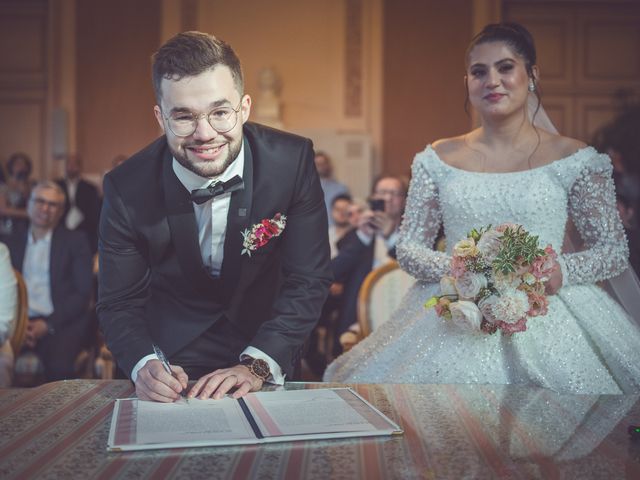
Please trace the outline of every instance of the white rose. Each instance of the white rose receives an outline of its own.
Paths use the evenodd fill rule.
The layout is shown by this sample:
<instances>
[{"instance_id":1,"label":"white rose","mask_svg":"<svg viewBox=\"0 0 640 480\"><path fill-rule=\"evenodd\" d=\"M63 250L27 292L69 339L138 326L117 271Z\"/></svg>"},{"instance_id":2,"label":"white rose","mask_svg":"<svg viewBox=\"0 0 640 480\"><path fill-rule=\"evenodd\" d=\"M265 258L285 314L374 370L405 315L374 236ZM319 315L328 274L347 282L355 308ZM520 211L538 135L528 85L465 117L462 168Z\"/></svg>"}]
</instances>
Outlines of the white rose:
<instances>
[{"instance_id":1,"label":"white rose","mask_svg":"<svg viewBox=\"0 0 640 480\"><path fill-rule=\"evenodd\" d=\"M497 256L502 246L501 238L502 234L493 229L491 229L483 233L477 244L477 248L485 260L489 263L493 262Z\"/></svg>"},{"instance_id":2,"label":"white rose","mask_svg":"<svg viewBox=\"0 0 640 480\"><path fill-rule=\"evenodd\" d=\"M475 298L479 294L481 289L487 287L487 278L482 274L471 272L465 272L455 280L455 286L460 296L464 298L471 299Z\"/></svg>"},{"instance_id":3,"label":"white rose","mask_svg":"<svg viewBox=\"0 0 640 480\"><path fill-rule=\"evenodd\" d=\"M511 289L497 296L491 307L493 315L497 320L500 320L506 323L515 323L522 318L525 317L529 307L528 297L526 293L519 290Z\"/></svg>"},{"instance_id":4,"label":"white rose","mask_svg":"<svg viewBox=\"0 0 640 480\"><path fill-rule=\"evenodd\" d=\"M454 246L453 249L453 256L463 257L476 256L478 252L475 242L472 238L469 238L458 241Z\"/></svg>"},{"instance_id":5,"label":"white rose","mask_svg":"<svg viewBox=\"0 0 640 480\"><path fill-rule=\"evenodd\" d=\"M441 295L457 295L458 293L455 287L455 278L450 276L443 276L440 281Z\"/></svg>"},{"instance_id":6,"label":"white rose","mask_svg":"<svg viewBox=\"0 0 640 480\"><path fill-rule=\"evenodd\" d=\"M490 323L494 324L498 320L494 315L493 310L493 306L498 298L496 295L491 295L484 298L478 302L478 306L484 318Z\"/></svg>"},{"instance_id":7,"label":"white rose","mask_svg":"<svg viewBox=\"0 0 640 480\"><path fill-rule=\"evenodd\" d=\"M493 276L493 284L495 288L498 292L505 292L513 290L519 286L521 282L521 278L515 273L509 273L495 272Z\"/></svg>"},{"instance_id":8,"label":"white rose","mask_svg":"<svg viewBox=\"0 0 640 480\"><path fill-rule=\"evenodd\" d=\"M449 306L451 314L451 321L457 326L464 329L470 329L473 331L480 331L480 328L482 320L482 314L476 305L473 302L461 300L463 301L452 302Z\"/></svg>"}]
</instances>

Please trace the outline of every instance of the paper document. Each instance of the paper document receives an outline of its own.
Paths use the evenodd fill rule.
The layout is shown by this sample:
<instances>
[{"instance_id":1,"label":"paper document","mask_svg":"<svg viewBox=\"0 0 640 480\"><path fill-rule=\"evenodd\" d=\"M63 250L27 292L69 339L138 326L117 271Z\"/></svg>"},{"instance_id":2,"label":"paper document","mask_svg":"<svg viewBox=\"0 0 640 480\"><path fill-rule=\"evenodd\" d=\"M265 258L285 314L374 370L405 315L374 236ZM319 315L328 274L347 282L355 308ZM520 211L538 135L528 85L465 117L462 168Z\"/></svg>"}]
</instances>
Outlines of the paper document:
<instances>
[{"instance_id":1,"label":"paper document","mask_svg":"<svg viewBox=\"0 0 640 480\"><path fill-rule=\"evenodd\" d=\"M118 399L115 404L108 443L108 450L135 450L179 447L248 444L295 440L337 438L402 433L399 427L348 387L333 389L315 389L252 393L238 400L228 396L220 400L202 400L192 399L188 402L162 403L142 401L135 399Z\"/></svg>"}]
</instances>

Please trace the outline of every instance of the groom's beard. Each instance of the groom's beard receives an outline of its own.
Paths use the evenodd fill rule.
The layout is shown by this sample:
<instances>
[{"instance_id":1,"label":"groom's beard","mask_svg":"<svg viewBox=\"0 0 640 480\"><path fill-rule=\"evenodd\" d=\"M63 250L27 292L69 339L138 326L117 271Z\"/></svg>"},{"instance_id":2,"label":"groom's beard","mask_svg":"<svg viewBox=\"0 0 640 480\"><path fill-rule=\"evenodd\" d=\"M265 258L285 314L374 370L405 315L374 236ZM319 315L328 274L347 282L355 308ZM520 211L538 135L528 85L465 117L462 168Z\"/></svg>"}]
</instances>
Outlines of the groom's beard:
<instances>
[{"instance_id":1,"label":"groom's beard","mask_svg":"<svg viewBox=\"0 0 640 480\"><path fill-rule=\"evenodd\" d=\"M174 149L169 143L169 148L173 156L182 166L191 171L200 177L209 178L217 176L221 174L234 162L241 150L243 138L240 138L226 144L227 154L223 157L210 161L193 161L188 158L188 151L183 144L180 150Z\"/></svg>"}]
</instances>

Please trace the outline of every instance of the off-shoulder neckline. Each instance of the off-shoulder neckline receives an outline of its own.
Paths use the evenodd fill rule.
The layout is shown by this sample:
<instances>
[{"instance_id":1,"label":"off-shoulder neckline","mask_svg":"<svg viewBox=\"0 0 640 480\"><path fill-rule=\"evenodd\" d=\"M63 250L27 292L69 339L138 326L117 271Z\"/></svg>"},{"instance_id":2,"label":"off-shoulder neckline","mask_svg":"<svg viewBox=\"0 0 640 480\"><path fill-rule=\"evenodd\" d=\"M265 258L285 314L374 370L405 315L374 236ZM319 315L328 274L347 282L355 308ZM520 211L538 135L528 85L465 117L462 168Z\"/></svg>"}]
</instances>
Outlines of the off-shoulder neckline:
<instances>
[{"instance_id":1,"label":"off-shoulder neckline","mask_svg":"<svg viewBox=\"0 0 640 480\"><path fill-rule=\"evenodd\" d=\"M511 172L481 172L463 169L449 164L442 160L431 144L428 144L426 150L432 152L436 160L445 167L452 170L469 174L486 175L512 175L532 172L548 168L561 162L563 162L578 156L587 151L595 151L593 147L588 145L580 148L573 153L569 155L540 166L529 169L513 171Z\"/></svg>"}]
</instances>

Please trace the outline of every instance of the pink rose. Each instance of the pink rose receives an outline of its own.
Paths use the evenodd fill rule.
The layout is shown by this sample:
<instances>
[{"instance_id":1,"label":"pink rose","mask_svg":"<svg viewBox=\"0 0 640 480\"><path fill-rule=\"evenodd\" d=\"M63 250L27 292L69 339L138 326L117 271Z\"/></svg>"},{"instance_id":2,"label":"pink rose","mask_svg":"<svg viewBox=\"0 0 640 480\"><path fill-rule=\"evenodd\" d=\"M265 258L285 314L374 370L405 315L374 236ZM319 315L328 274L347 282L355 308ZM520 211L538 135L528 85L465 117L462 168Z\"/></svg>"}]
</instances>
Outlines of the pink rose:
<instances>
[{"instance_id":1,"label":"pink rose","mask_svg":"<svg viewBox=\"0 0 640 480\"><path fill-rule=\"evenodd\" d=\"M549 280L552 273L558 268L557 259L557 254L550 245L548 245L544 250L546 255L537 257L532 263L529 271L537 280L545 282Z\"/></svg>"},{"instance_id":2,"label":"pink rose","mask_svg":"<svg viewBox=\"0 0 640 480\"><path fill-rule=\"evenodd\" d=\"M522 227L520 226L522 225L511 223L503 223L495 228L495 230L503 234L506 229L510 229L513 231L519 230L517 229Z\"/></svg>"},{"instance_id":3,"label":"pink rose","mask_svg":"<svg viewBox=\"0 0 640 480\"><path fill-rule=\"evenodd\" d=\"M477 248L482 255L486 262L490 263L493 262L498 255L502 246L501 238L502 234L493 228L483 233L477 244Z\"/></svg>"},{"instance_id":4,"label":"pink rose","mask_svg":"<svg viewBox=\"0 0 640 480\"><path fill-rule=\"evenodd\" d=\"M527 331L527 325L526 327L527 320L524 316L517 321L518 322L512 323L508 323L500 321L496 322L496 327L500 328L505 334L511 334L519 332Z\"/></svg>"},{"instance_id":5,"label":"pink rose","mask_svg":"<svg viewBox=\"0 0 640 480\"><path fill-rule=\"evenodd\" d=\"M545 295L535 291L527 292L529 303L529 310L527 311L527 315L532 317L544 315L548 312L548 307L549 303L548 299Z\"/></svg>"},{"instance_id":6,"label":"pink rose","mask_svg":"<svg viewBox=\"0 0 640 480\"><path fill-rule=\"evenodd\" d=\"M457 278L466 272L466 268L465 261L463 257L453 256L451 262L451 272L452 276Z\"/></svg>"}]
</instances>

